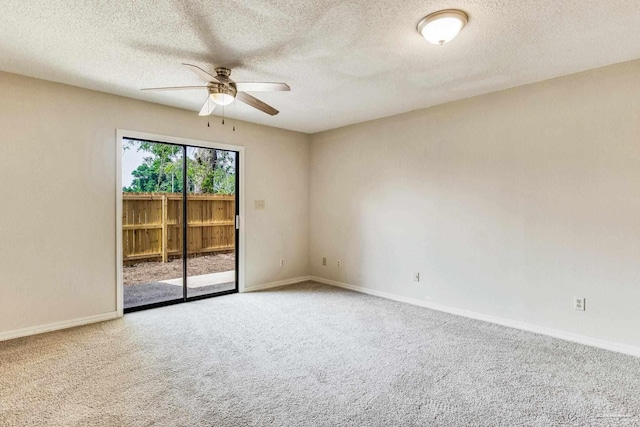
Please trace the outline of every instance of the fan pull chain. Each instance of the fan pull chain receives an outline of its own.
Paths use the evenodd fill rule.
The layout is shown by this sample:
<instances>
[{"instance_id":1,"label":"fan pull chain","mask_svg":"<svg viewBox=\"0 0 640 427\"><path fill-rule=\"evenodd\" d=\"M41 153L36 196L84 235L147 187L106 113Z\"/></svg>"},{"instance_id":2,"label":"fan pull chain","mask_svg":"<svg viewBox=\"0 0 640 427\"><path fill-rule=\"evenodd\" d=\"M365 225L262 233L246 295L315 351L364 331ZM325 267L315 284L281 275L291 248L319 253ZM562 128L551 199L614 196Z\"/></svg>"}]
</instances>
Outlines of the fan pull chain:
<instances>
[{"instance_id":1,"label":"fan pull chain","mask_svg":"<svg viewBox=\"0 0 640 427\"><path fill-rule=\"evenodd\" d=\"M223 109L222 107L223 110L222 121L223 126L225 123L225 108L223 105Z\"/></svg>"}]
</instances>

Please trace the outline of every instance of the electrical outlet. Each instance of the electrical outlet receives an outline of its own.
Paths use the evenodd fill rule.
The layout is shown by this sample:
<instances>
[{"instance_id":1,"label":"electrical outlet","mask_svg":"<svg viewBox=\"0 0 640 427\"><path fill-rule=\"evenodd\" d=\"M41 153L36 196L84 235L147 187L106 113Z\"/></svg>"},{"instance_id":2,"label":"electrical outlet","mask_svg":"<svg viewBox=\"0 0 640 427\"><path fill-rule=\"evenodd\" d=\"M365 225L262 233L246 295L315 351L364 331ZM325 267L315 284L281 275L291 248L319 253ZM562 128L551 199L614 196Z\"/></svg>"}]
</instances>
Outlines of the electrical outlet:
<instances>
[{"instance_id":1,"label":"electrical outlet","mask_svg":"<svg viewBox=\"0 0 640 427\"><path fill-rule=\"evenodd\" d=\"M281 259L280 262L280 267L284 267L284 259Z\"/></svg>"},{"instance_id":2,"label":"electrical outlet","mask_svg":"<svg viewBox=\"0 0 640 427\"><path fill-rule=\"evenodd\" d=\"M264 210L265 208L265 201L263 200L255 200L254 204L255 210Z\"/></svg>"},{"instance_id":3,"label":"electrical outlet","mask_svg":"<svg viewBox=\"0 0 640 427\"><path fill-rule=\"evenodd\" d=\"M587 299L583 298L574 297L574 309L580 311L585 311L586 309L586 300Z\"/></svg>"},{"instance_id":4,"label":"electrical outlet","mask_svg":"<svg viewBox=\"0 0 640 427\"><path fill-rule=\"evenodd\" d=\"M323 257L322 260L322 265L325 266L327 265L327 261L326 257Z\"/></svg>"},{"instance_id":5,"label":"electrical outlet","mask_svg":"<svg viewBox=\"0 0 640 427\"><path fill-rule=\"evenodd\" d=\"M414 273L414 282L420 282L420 274L421 273L418 272Z\"/></svg>"},{"instance_id":6,"label":"electrical outlet","mask_svg":"<svg viewBox=\"0 0 640 427\"><path fill-rule=\"evenodd\" d=\"M337 260L337 267L339 268L343 267L342 266L341 260Z\"/></svg>"}]
</instances>

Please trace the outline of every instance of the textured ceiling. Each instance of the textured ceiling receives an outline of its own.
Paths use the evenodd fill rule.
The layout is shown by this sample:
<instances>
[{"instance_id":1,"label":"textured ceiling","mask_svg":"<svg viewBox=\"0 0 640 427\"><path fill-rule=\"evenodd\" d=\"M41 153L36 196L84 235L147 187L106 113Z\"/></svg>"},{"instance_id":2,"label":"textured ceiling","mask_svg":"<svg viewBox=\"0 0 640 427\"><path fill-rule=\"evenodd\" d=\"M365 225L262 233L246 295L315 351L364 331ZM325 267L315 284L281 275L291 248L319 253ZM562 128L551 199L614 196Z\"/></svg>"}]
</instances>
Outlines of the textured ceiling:
<instances>
[{"instance_id":1,"label":"textured ceiling","mask_svg":"<svg viewBox=\"0 0 640 427\"><path fill-rule=\"evenodd\" d=\"M232 68L235 81L284 81L292 87L291 92L253 94L281 111L275 118L236 102L226 109L227 115L248 121L311 133L382 117L640 57L640 9L637 0L453 0L414 1L362 0L349 1L291 0L230 0L223 2L196 0L99 1L75 0L2 0L0 7L0 70L36 77L197 111L207 95L198 91L152 93L139 91L143 87L199 84L197 77L179 64L186 61L210 69L218 65ZM458 8L468 12L470 23L456 39L443 46L430 45L414 30L418 21L427 14L443 8Z\"/></svg>"}]
</instances>

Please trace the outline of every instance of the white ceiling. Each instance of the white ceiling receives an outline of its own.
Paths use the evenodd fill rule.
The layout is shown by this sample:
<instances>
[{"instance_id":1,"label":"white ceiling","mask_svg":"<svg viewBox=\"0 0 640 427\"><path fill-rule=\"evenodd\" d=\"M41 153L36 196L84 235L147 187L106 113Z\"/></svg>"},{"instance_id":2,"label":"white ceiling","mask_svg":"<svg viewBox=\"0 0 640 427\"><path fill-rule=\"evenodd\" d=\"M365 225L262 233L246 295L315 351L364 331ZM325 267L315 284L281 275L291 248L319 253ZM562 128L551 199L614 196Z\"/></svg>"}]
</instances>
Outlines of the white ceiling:
<instances>
[{"instance_id":1,"label":"white ceiling","mask_svg":"<svg viewBox=\"0 0 640 427\"><path fill-rule=\"evenodd\" d=\"M187 61L211 70L218 65L233 68L232 77L237 81L285 81L292 87L291 92L253 94L281 111L275 118L236 102L226 109L227 116L278 127L312 133L624 61L640 58L640 9L637 0L408 0L404 1L372 0L337 1L303 0L230 0L223 2L199 0L96 1L76 0L3 0L0 9L0 70L7 71L192 110L199 111L207 92L141 92L139 88L199 84L198 78L179 64ZM456 39L442 47L429 44L414 30L421 17L443 8L458 8L468 12L470 23Z\"/></svg>"}]
</instances>

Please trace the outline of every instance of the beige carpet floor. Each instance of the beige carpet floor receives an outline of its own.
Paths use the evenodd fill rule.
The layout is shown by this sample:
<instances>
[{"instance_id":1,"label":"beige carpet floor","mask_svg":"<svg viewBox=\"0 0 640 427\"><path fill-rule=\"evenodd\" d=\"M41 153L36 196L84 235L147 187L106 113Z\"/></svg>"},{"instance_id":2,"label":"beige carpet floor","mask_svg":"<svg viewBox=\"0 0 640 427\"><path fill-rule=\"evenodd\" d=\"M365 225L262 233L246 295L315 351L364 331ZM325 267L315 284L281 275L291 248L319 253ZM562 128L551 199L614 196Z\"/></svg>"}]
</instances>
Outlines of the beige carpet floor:
<instances>
[{"instance_id":1,"label":"beige carpet floor","mask_svg":"<svg viewBox=\"0 0 640 427\"><path fill-rule=\"evenodd\" d=\"M461 426L640 425L640 359L322 285L307 283L263 292L231 295L131 314L114 321L0 343L0 426Z\"/></svg>"}]
</instances>

